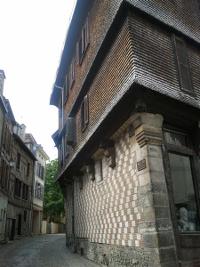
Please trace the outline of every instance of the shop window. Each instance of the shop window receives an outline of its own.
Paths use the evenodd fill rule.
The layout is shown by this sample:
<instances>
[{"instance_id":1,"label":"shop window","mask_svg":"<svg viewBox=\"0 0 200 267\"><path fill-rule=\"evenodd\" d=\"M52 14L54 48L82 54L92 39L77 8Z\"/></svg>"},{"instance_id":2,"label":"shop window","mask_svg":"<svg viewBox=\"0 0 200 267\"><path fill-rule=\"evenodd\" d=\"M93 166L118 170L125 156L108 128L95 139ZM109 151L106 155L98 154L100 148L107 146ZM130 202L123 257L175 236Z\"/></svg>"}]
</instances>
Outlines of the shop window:
<instances>
[{"instance_id":1,"label":"shop window","mask_svg":"<svg viewBox=\"0 0 200 267\"><path fill-rule=\"evenodd\" d=\"M181 88L183 91L191 93L194 93L193 88L191 75L189 62L187 50L185 43L182 39L176 36L174 36L174 41L176 57L177 64L178 70L179 80Z\"/></svg>"},{"instance_id":2,"label":"shop window","mask_svg":"<svg viewBox=\"0 0 200 267\"><path fill-rule=\"evenodd\" d=\"M177 219L178 230L181 232L195 231L199 230L199 223L197 210L196 197L194 188L194 184L191 165L191 161L190 156L181 155L172 153L169 153L170 166L171 170L171 174L173 189L174 202Z\"/></svg>"},{"instance_id":3,"label":"shop window","mask_svg":"<svg viewBox=\"0 0 200 267\"><path fill-rule=\"evenodd\" d=\"M198 205L199 201L198 196L197 182L195 174L194 164L193 163L195 155L190 145L189 139L187 134L182 133L174 131L166 131L164 135L165 135L165 139L168 149L168 153L170 169L171 176L170 177L170 186L173 196L174 211L177 228L180 233L187 232L187 233L196 231L200 230L199 218L198 209Z\"/></svg>"}]
</instances>

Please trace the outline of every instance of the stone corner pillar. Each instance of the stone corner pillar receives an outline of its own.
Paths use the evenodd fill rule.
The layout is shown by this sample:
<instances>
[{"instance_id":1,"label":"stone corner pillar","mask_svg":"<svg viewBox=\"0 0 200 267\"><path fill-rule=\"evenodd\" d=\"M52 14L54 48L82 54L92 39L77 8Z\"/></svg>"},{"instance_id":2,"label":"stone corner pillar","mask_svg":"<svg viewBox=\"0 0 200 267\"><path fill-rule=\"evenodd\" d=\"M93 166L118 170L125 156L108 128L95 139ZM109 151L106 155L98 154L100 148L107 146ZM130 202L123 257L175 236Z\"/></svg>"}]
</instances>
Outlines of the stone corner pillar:
<instances>
[{"instance_id":1,"label":"stone corner pillar","mask_svg":"<svg viewBox=\"0 0 200 267\"><path fill-rule=\"evenodd\" d=\"M143 242L145 250L152 250L152 252L155 256L155 266L158 267L170 266L177 267L177 257L174 233L170 210L169 199L165 176L165 171L163 161L162 145L163 143L163 133L162 129L163 123L163 116L159 114L143 113L137 113L132 116L132 122L135 133L135 139L138 146L138 152L137 152L139 163L143 163L138 172L138 178L142 193L140 197L141 201L141 208L143 211L142 218L143 216L143 222L140 226L140 230L143 236ZM148 201L143 201L143 199L147 199L148 195Z\"/></svg>"}]
</instances>

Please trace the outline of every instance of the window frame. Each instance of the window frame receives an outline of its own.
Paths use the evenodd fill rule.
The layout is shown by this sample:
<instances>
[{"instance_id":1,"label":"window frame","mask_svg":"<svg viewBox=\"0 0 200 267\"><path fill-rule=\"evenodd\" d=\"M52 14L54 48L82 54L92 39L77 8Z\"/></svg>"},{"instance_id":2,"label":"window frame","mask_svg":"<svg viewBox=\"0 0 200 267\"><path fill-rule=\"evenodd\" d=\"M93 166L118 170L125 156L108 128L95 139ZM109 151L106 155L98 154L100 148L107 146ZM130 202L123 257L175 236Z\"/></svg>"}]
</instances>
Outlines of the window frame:
<instances>
[{"instance_id":1,"label":"window frame","mask_svg":"<svg viewBox=\"0 0 200 267\"><path fill-rule=\"evenodd\" d=\"M27 163L26 176L29 177L30 175L30 163L28 161Z\"/></svg>"},{"instance_id":2,"label":"window frame","mask_svg":"<svg viewBox=\"0 0 200 267\"><path fill-rule=\"evenodd\" d=\"M87 50L90 43L90 38L89 21L89 15L88 15L84 24L82 28L80 37L77 45L77 48L78 60L80 66L82 63Z\"/></svg>"},{"instance_id":3,"label":"window frame","mask_svg":"<svg viewBox=\"0 0 200 267\"><path fill-rule=\"evenodd\" d=\"M16 169L19 170L20 170L21 164L21 155L18 151L17 153L16 164Z\"/></svg>"},{"instance_id":4,"label":"window frame","mask_svg":"<svg viewBox=\"0 0 200 267\"><path fill-rule=\"evenodd\" d=\"M81 130L83 133L86 129L89 123L89 99L88 95L85 95L82 102L80 110L80 114L81 126Z\"/></svg>"},{"instance_id":5,"label":"window frame","mask_svg":"<svg viewBox=\"0 0 200 267\"><path fill-rule=\"evenodd\" d=\"M73 86L74 85L75 79L75 59L73 58L71 62L68 74L68 86L71 91Z\"/></svg>"},{"instance_id":6,"label":"window frame","mask_svg":"<svg viewBox=\"0 0 200 267\"><path fill-rule=\"evenodd\" d=\"M15 198L20 198L18 199L22 198L22 182L17 178L15 178L14 190L14 194Z\"/></svg>"},{"instance_id":7,"label":"window frame","mask_svg":"<svg viewBox=\"0 0 200 267\"><path fill-rule=\"evenodd\" d=\"M190 95L194 96L197 94L195 94L193 85L191 71L189 58L187 48L184 39L174 34L173 33L172 37L174 49L175 59L176 59L177 73L178 78L180 86L181 91ZM186 82L188 83L190 88L186 88L183 76L183 69L182 65L187 69L188 79L190 79ZM181 42L182 44L182 52L181 50L182 55L184 55L186 63L186 65L181 61L183 61L181 58L180 53L178 50L177 42Z\"/></svg>"},{"instance_id":8,"label":"window frame","mask_svg":"<svg viewBox=\"0 0 200 267\"><path fill-rule=\"evenodd\" d=\"M198 170L196 166L196 161L197 157L195 152L193 149L192 145L188 141L188 147L169 144L166 141L165 136L163 137L164 143L164 162L166 174L167 187L169 195L170 207L172 217L174 226L174 230L176 237L178 240L178 246L180 246L180 242L181 236L183 236L200 235L200 230L194 231L189 231L181 232L178 230L177 215L176 217L175 205L173 187L172 177L169 157L169 153L185 156L189 157L190 160L191 172L194 188L195 200L197 208L197 214L199 222L200 220L200 195L199 191L200 185L200 181L198 181L198 177L197 172L199 172L199 168ZM186 135L189 141L190 140L190 135L182 131L176 130L167 128L163 129L163 133L166 132L170 132L178 134L186 134Z\"/></svg>"}]
</instances>

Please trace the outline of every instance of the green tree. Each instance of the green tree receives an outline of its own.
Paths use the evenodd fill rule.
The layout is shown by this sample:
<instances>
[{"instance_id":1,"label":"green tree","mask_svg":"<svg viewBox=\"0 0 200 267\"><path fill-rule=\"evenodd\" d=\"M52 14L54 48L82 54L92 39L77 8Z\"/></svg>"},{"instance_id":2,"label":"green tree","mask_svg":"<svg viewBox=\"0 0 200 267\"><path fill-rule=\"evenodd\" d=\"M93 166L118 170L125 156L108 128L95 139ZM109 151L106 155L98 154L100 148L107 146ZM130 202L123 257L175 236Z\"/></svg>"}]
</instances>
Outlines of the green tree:
<instances>
[{"instance_id":1,"label":"green tree","mask_svg":"<svg viewBox=\"0 0 200 267\"><path fill-rule=\"evenodd\" d=\"M61 217L64 215L64 199L59 184L55 181L55 177L57 173L58 167L58 160L53 160L47 164L46 171L45 181L44 200L44 218L45 218L50 222L59 222Z\"/></svg>"}]
</instances>

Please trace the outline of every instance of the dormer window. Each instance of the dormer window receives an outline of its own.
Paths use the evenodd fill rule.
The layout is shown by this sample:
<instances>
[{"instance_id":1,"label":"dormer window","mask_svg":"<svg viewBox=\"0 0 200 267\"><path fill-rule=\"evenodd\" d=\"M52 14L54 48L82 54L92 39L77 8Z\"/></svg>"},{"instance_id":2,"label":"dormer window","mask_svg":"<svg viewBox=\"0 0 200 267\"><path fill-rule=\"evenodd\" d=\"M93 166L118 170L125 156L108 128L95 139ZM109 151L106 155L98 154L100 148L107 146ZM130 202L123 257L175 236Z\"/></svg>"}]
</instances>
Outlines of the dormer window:
<instances>
[{"instance_id":1,"label":"dormer window","mask_svg":"<svg viewBox=\"0 0 200 267\"><path fill-rule=\"evenodd\" d=\"M80 39L78 43L78 52L79 64L81 64L86 51L89 44L89 26L88 17L86 21L86 22L83 27L82 30Z\"/></svg>"}]
</instances>

